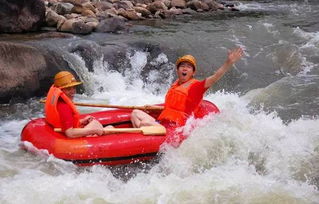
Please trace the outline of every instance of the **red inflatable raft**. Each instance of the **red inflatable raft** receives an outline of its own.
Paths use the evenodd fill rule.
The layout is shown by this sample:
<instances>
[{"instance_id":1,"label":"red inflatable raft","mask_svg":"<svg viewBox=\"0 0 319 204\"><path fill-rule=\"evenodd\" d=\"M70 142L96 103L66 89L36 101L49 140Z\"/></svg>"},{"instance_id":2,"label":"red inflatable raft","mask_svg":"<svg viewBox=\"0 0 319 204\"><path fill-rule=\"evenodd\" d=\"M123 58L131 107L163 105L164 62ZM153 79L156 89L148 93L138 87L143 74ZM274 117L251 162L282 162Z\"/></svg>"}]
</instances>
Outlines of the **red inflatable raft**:
<instances>
[{"instance_id":1,"label":"red inflatable raft","mask_svg":"<svg viewBox=\"0 0 319 204\"><path fill-rule=\"evenodd\" d=\"M40 150L44 149L57 158L72 162L81 166L86 166L98 164L103 165L110 165L127 164L136 161L142 161L149 160L156 156L159 150L161 145L165 142L171 143L176 141L181 142L184 138L184 137L175 133L176 127L170 126L166 126L167 133L163 136L144 135L141 133L122 133L103 135L105 136L93 137L68 138L62 133L55 132L51 126L46 123L44 117L30 121L24 128L21 134L21 140L22 142L26 141L32 143L34 147ZM117 128L128 127L132 127L130 121L130 116L131 110L125 109L117 109L112 110L90 113L104 125L111 124ZM210 113L215 113L219 112L218 108L212 103L208 101L203 101L200 107L199 114L194 117L201 118ZM152 116L156 116L155 112ZM80 116L85 117L85 114Z\"/></svg>"}]
</instances>

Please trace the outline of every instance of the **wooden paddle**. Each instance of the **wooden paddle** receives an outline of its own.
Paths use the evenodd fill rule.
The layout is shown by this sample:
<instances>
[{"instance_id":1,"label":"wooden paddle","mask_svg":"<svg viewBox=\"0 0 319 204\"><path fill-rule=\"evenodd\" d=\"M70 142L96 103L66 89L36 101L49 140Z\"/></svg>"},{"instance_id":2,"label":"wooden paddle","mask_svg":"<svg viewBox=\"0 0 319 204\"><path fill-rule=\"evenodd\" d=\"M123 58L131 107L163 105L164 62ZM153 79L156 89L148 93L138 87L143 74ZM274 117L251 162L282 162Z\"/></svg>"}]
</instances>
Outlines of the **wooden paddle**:
<instances>
[{"instance_id":1,"label":"wooden paddle","mask_svg":"<svg viewBox=\"0 0 319 204\"><path fill-rule=\"evenodd\" d=\"M116 105L100 104L83 103L79 103L75 102L74 104L78 106L83 106L94 107L111 108L129 109L133 109L148 110L162 110L165 108L162 106L153 106L155 105L150 106L146 105L147 106L128 106ZM45 103L47 101L45 100L40 100L41 103Z\"/></svg>"},{"instance_id":2,"label":"wooden paddle","mask_svg":"<svg viewBox=\"0 0 319 204\"><path fill-rule=\"evenodd\" d=\"M143 126L145 127L135 128L104 128L104 134L122 133L142 133L145 135L165 135L166 133L166 128L162 126Z\"/></svg>"},{"instance_id":3,"label":"wooden paddle","mask_svg":"<svg viewBox=\"0 0 319 204\"><path fill-rule=\"evenodd\" d=\"M162 126L143 126L145 127L135 128L104 128L104 135L107 134L124 133L143 133L143 135L165 135L166 133L166 128ZM62 129L60 128L54 128L54 131L57 132L62 132Z\"/></svg>"}]
</instances>

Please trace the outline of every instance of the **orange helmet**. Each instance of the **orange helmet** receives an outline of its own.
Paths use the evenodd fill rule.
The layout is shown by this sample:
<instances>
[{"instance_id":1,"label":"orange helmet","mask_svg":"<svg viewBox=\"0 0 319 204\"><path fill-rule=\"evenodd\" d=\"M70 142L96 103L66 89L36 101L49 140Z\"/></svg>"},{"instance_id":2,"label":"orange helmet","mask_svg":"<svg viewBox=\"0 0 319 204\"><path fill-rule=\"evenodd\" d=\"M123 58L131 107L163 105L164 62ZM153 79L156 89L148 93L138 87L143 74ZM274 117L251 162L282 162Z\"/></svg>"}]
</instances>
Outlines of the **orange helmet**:
<instances>
[{"instance_id":1,"label":"orange helmet","mask_svg":"<svg viewBox=\"0 0 319 204\"><path fill-rule=\"evenodd\" d=\"M191 55L185 55L181 57L176 61L176 65L178 69L179 64L183 62L189 62L194 67L194 71L197 67L196 63L196 59Z\"/></svg>"},{"instance_id":2,"label":"orange helmet","mask_svg":"<svg viewBox=\"0 0 319 204\"><path fill-rule=\"evenodd\" d=\"M59 88L61 89L75 86L78 85L83 83L81 82L76 81L75 77L69 72L67 71L62 71L58 73L57 73L54 78L54 85Z\"/></svg>"}]
</instances>

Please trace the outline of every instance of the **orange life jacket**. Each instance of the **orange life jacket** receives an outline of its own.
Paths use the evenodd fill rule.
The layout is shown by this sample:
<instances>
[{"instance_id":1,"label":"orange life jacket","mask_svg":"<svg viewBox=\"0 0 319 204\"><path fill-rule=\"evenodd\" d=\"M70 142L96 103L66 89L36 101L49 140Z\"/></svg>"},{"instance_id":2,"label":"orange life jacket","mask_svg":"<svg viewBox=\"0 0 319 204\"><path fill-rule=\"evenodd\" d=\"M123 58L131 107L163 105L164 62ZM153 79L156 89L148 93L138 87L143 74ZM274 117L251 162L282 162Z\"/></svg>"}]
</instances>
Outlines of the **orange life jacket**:
<instances>
[{"instance_id":1,"label":"orange life jacket","mask_svg":"<svg viewBox=\"0 0 319 204\"><path fill-rule=\"evenodd\" d=\"M80 126L79 117L79 113L76 108L72 101L62 92L62 90L52 85L47 95L45 106L45 118L47 122L55 128L61 128L62 126L61 120L57 109L57 105L58 101L60 98L72 109L74 122L73 127L76 128Z\"/></svg>"},{"instance_id":2,"label":"orange life jacket","mask_svg":"<svg viewBox=\"0 0 319 204\"><path fill-rule=\"evenodd\" d=\"M158 118L158 120L165 120L172 121L180 125L184 125L187 119L192 113L186 113L186 104L192 104L194 108L195 107L199 107L198 106L201 101L196 101L189 97L188 96L190 87L194 83L199 81L195 79L190 79L190 80L180 85L178 84L178 80L174 82L170 89L168 91L165 98L165 102L164 109ZM196 111L196 109L192 111Z\"/></svg>"}]
</instances>

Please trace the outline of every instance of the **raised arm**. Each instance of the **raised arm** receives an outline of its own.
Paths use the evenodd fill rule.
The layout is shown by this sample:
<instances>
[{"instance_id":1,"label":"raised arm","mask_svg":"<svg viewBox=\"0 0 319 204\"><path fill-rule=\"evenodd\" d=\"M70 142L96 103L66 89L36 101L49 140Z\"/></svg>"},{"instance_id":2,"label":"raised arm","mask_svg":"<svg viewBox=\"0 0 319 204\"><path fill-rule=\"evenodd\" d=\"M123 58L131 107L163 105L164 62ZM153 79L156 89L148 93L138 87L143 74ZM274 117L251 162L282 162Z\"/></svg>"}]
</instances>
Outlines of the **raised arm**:
<instances>
[{"instance_id":1,"label":"raised arm","mask_svg":"<svg viewBox=\"0 0 319 204\"><path fill-rule=\"evenodd\" d=\"M228 52L228 56L227 59L223 65L212 75L206 78L205 87L205 88L209 88L219 80L232 66L232 65L242 57L243 53L243 52L242 48L236 48Z\"/></svg>"}]
</instances>

